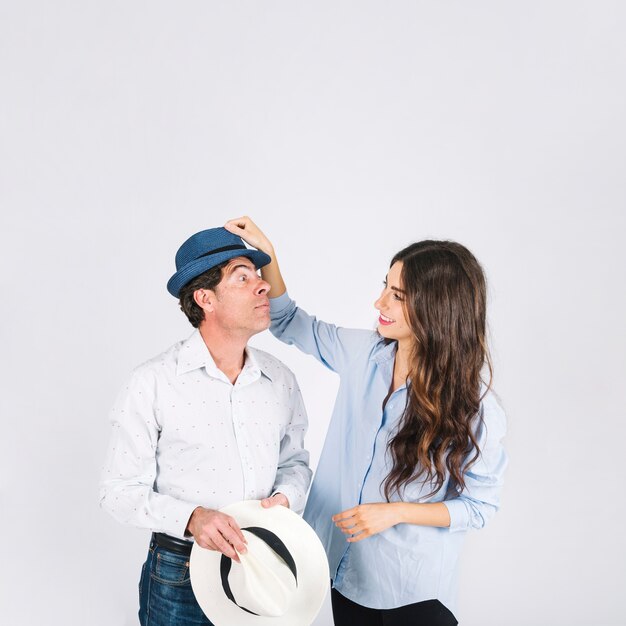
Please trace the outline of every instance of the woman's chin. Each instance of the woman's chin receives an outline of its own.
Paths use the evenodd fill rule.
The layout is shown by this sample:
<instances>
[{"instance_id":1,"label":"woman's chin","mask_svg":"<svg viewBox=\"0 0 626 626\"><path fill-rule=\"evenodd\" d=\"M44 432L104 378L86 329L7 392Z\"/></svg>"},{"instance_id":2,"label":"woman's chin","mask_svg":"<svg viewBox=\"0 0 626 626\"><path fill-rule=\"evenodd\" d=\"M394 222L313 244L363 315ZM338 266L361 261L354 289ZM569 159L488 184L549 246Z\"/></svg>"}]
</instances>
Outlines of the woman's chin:
<instances>
[{"instance_id":1,"label":"woman's chin","mask_svg":"<svg viewBox=\"0 0 626 626\"><path fill-rule=\"evenodd\" d=\"M395 339L394 333L393 332L389 327L389 326L378 323L377 326L377 330L380 335L385 338L390 339Z\"/></svg>"}]
</instances>

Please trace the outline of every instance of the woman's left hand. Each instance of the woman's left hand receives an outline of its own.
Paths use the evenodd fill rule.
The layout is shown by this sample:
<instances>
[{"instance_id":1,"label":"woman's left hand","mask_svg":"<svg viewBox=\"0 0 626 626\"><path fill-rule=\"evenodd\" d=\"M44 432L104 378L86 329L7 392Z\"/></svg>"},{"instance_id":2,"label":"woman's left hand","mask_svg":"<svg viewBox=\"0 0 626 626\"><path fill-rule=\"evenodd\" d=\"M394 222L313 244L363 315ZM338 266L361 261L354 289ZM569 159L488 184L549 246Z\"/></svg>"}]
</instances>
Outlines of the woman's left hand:
<instances>
[{"instance_id":1,"label":"woman's left hand","mask_svg":"<svg viewBox=\"0 0 626 626\"><path fill-rule=\"evenodd\" d=\"M392 526L400 523L398 503L374 503L372 504L361 504L333 516L332 519L336 526L342 530L345 534L350 535L347 539L348 542L356 542L381 532Z\"/></svg>"}]
</instances>

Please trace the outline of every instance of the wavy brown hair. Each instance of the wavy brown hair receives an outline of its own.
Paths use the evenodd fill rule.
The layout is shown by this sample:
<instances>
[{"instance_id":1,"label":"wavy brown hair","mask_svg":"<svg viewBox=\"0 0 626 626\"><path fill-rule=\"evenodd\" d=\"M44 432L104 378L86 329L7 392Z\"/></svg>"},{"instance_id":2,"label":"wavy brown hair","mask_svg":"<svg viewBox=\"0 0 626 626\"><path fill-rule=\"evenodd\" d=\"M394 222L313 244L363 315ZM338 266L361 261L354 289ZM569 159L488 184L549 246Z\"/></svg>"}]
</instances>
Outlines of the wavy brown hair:
<instances>
[{"instance_id":1,"label":"wavy brown hair","mask_svg":"<svg viewBox=\"0 0 626 626\"><path fill-rule=\"evenodd\" d=\"M384 492L387 499L416 479L434 485L429 497L442 488L448 471L452 488L461 493L465 487L464 471L479 458L480 451L475 434L477 422L481 420L480 401L481 373L485 365L489 373L488 389L491 383L492 369L486 341L486 285L483 270L473 254L465 247L455 242L426 240L410 245L396 254L390 263L402 262L401 276L405 316L414 336L414 344L409 365L407 403L396 432L387 445L394 465L384 482Z\"/></svg>"}]
</instances>

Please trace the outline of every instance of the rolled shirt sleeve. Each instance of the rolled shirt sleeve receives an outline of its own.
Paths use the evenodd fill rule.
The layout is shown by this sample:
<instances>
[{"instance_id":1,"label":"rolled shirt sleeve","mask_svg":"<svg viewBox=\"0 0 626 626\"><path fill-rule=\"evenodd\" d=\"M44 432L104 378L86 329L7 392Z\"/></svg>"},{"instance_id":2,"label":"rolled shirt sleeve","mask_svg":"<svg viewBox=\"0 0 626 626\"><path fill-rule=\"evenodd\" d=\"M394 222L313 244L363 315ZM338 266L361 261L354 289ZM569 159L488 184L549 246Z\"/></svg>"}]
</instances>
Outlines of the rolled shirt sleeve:
<instances>
[{"instance_id":1,"label":"rolled shirt sleeve","mask_svg":"<svg viewBox=\"0 0 626 626\"><path fill-rule=\"evenodd\" d=\"M451 522L449 528L451 532L463 531L473 528L482 528L495 515L500 505L500 496L504 474L508 461L502 440L506 432L506 420L504 412L493 393L489 391L483 399L481 406L482 414L482 421L479 425L477 431L480 455L476 462L470 466L464 474L466 487L459 497L443 501L449 511Z\"/></svg>"}]
</instances>

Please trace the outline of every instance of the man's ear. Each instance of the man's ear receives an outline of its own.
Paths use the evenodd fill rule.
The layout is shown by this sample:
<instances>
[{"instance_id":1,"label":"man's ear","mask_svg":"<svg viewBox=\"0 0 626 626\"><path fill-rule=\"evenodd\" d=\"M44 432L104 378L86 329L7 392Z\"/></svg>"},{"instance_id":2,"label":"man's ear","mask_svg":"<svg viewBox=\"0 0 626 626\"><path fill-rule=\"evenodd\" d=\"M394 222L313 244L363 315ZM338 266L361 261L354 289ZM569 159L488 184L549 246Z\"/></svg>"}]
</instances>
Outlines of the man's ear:
<instances>
[{"instance_id":1,"label":"man's ear","mask_svg":"<svg viewBox=\"0 0 626 626\"><path fill-rule=\"evenodd\" d=\"M208 289L199 289L194 292L193 296L196 304L207 313L213 312L214 308L214 303L216 299L215 291Z\"/></svg>"}]
</instances>

